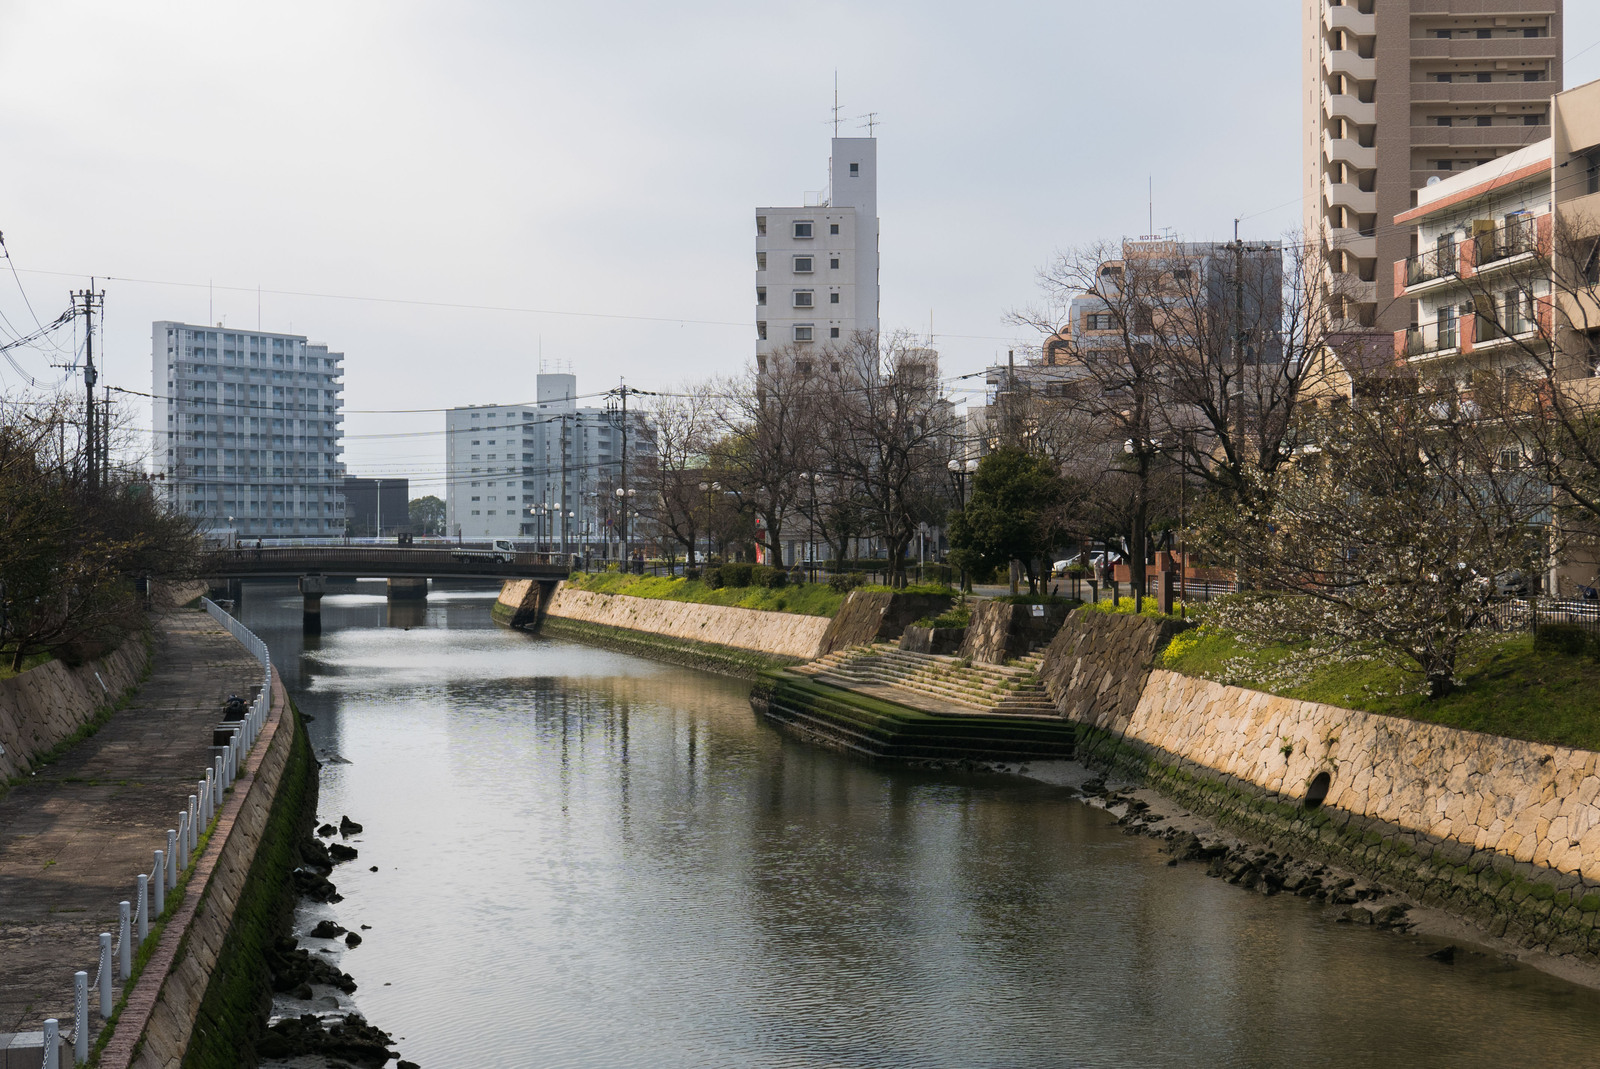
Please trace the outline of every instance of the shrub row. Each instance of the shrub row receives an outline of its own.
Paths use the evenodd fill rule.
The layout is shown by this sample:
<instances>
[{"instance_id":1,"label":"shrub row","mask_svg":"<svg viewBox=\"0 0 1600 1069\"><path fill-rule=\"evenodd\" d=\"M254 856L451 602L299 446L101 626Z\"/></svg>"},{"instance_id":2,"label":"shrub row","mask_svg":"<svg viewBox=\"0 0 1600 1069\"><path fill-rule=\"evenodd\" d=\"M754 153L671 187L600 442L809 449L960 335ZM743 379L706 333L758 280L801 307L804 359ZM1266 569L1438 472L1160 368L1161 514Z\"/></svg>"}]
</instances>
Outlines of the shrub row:
<instances>
[{"instance_id":1,"label":"shrub row","mask_svg":"<svg viewBox=\"0 0 1600 1069\"><path fill-rule=\"evenodd\" d=\"M735 587L740 588L753 586L770 589L782 588L787 585L788 575L784 570L767 566L740 562L735 562L705 568L701 573L701 581L710 588Z\"/></svg>"},{"instance_id":2,"label":"shrub row","mask_svg":"<svg viewBox=\"0 0 1600 1069\"><path fill-rule=\"evenodd\" d=\"M1600 636L1577 624L1556 622L1540 625L1534 635L1534 646L1536 650L1564 654L1572 656L1586 655L1600 661Z\"/></svg>"}]
</instances>

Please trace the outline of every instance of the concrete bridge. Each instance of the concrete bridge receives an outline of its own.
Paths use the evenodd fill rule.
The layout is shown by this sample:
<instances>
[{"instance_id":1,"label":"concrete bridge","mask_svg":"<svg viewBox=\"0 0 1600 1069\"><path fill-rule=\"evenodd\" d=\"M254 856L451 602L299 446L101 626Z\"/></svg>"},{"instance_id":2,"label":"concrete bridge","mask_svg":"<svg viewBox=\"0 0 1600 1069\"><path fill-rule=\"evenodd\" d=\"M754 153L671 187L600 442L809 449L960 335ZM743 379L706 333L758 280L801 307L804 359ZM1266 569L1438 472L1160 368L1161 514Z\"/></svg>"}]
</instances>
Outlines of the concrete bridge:
<instances>
[{"instance_id":1,"label":"concrete bridge","mask_svg":"<svg viewBox=\"0 0 1600 1069\"><path fill-rule=\"evenodd\" d=\"M244 547L212 551L202 563L201 573L219 587L225 586L230 597L237 597L239 581L254 578L298 578L304 602L304 621L308 630L320 630L320 604L328 576L387 578L389 598L393 601L426 599L429 578L529 579L551 587L574 571L574 555L555 553L518 553L508 560L488 550L370 546L306 546L254 548Z\"/></svg>"}]
</instances>

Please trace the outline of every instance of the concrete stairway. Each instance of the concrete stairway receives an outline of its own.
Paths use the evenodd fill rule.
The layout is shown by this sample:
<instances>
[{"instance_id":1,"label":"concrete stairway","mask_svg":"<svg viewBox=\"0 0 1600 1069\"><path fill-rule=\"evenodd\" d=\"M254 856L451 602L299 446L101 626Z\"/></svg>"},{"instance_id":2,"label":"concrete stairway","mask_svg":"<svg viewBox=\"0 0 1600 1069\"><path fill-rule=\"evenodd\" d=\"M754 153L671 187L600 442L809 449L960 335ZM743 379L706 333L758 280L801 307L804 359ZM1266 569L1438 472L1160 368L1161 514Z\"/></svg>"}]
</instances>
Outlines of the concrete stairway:
<instances>
[{"instance_id":1,"label":"concrete stairway","mask_svg":"<svg viewBox=\"0 0 1600 1069\"><path fill-rule=\"evenodd\" d=\"M1060 715L1036 675L1044 650L1037 650L1008 665L971 664L954 657L910 652L886 643L837 651L792 670L823 682L849 689L888 687L905 693L895 699L914 708L932 701L1003 716L1052 717Z\"/></svg>"}]
</instances>

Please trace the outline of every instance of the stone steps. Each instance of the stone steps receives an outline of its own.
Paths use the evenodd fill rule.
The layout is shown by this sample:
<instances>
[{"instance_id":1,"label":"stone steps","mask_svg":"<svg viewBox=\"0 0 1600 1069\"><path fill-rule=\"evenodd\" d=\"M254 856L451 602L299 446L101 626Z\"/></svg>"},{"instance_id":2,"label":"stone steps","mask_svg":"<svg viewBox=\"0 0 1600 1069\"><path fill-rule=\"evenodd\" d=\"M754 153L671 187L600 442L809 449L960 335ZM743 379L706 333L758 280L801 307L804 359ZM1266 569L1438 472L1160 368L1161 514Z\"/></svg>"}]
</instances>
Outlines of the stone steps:
<instances>
[{"instance_id":1,"label":"stone steps","mask_svg":"<svg viewBox=\"0 0 1600 1069\"><path fill-rule=\"evenodd\" d=\"M955 657L912 652L884 643L836 651L794 670L841 687L891 687L908 692L908 698L924 696L955 705L1010 716L1059 716L1036 674L1044 652L1038 649L1008 665L973 664Z\"/></svg>"}]
</instances>

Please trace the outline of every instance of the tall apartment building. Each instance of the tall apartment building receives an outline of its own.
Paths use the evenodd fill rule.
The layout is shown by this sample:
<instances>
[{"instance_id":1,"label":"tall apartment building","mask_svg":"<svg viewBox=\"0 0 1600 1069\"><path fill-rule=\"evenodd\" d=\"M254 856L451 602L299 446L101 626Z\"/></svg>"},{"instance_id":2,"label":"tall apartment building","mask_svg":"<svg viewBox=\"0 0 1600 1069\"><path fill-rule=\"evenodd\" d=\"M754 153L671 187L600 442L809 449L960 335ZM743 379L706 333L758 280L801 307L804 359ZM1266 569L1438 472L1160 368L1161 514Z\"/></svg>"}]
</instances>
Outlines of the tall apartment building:
<instances>
[{"instance_id":1,"label":"tall apartment building","mask_svg":"<svg viewBox=\"0 0 1600 1069\"><path fill-rule=\"evenodd\" d=\"M457 407L446 412L446 530L449 535L472 539L493 538L529 539L578 552L580 546L599 548L616 538L621 507L615 492L622 484L622 433L618 417L607 409L578 407L575 375L542 373L536 379L536 401L533 405ZM629 412L629 466L653 448L641 415Z\"/></svg>"},{"instance_id":2,"label":"tall apartment building","mask_svg":"<svg viewBox=\"0 0 1600 1069\"><path fill-rule=\"evenodd\" d=\"M305 336L214 328L158 320L152 327L155 468L163 496L175 507L198 517L203 528L232 528L241 536L339 537L345 530L342 451L343 355L310 343Z\"/></svg>"},{"instance_id":3,"label":"tall apartment building","mask_svg":"<svg viewBox=\"0 0 1600 1069\"><path fill-rule=\"evenodd\" d=\"M758 368L765 369L768 356L779 349L845 340L858 330L877 331L879 324L879 225L876 207L876 138L833 138L831 142L828 189L801 207L768 207L756 209L756 311Z\"/></svg>"},{"instance_id":4,"label":"tall apartment building","mask_svg":"<svg viewBox=\"0 0 1600 1069\"><path fill-rule=\"evenodd\" d=\"M1401 330L1408 326L1410 303L1396 298L1390 265L1415 253L1410 229L1392 224L1395 217L1417 205L1416 193L1430 180L1494 160L1549 136L1550 97L1561 88L1563 0L1431 0L1404 4L1393 0L1303 0L1305 227L1307 240L1321 240L1330 251L1330 271L1341 275L1336 316L1348 329Z\"/></svg>"}]
</instances>

